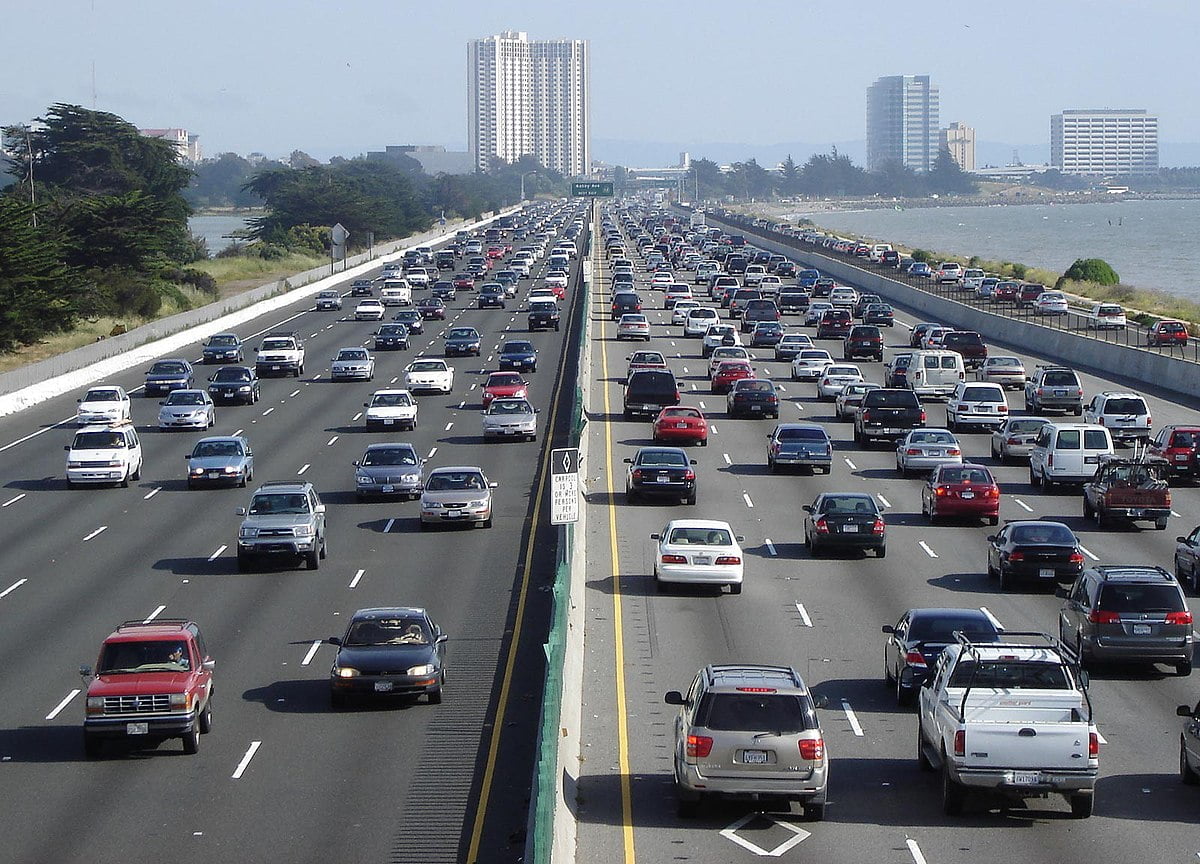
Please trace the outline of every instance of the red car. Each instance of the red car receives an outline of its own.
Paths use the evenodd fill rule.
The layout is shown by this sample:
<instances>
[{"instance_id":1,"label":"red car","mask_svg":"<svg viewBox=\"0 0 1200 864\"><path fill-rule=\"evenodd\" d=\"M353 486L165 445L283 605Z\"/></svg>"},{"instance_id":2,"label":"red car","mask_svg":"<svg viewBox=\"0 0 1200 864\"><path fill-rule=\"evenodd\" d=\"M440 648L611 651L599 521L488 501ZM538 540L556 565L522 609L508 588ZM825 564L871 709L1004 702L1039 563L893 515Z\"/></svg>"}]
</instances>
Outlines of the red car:
<instances>
[{"instance_id":1,"label":"red car","mask_svg":"<svg viewBox=\"0 0 1200 864\"><path fill-rule=\"evenodd\" d=\"M1150 443L1148 456L1160 458L1167 461L1172 476L1200 477L1200 426L1186 425L1170 425L1160 430Z\"/></svg>"},{"instance_id":2,"label":"red car","mask_svg":"<svg viewBox=\"0 0 1200 864\"><path fill-rule=\"evenodd\" d=\"M492 372L489 376L483 389L482 402L484 408L488 407L494 398L519 397L527 397L527 383L519 373L513 372Z\"/></svg>"},{"instance_id":3,"label":"red car","mask_svg":"<svg viewBox=\"0 0 1200 864\"><path fill-rule=\"evenodd\" d=\"M439 298L428 297L418 301L415 308L420 312L423 318L427 320L432 319L445 320L446 316L446 304Z\"/></svg>"},{"instance_id":4,"label":"red car","mask_svg":"<svg viewBox=\"0 0 1200 864\"><path fill-rule=\"evenodd\" d=\"M663 408L655 420L652 428L653 440L657 443L694 443L700 446L708 446L708 423L703 413L697 408L685 406L672 406Z\"/></svg>"},{"instance_id":5,"label":"red car","mask_svg":"<svg viewBox=\"0 0 1200 864\"><path fill-rule=\"evenodd\" d=\"M454 286L456 290L473 290L475 286L475 279L471 274L463 273L454 277Z\"/></svg>"},{"instance_id":6,"label":"red car","mask_svg":"<svg viewBox=\"0 0 1200 864\"><path fill-rule=\"evenodd\" d=\"M932 523L940 518L953 517L984 518L992 525L998 524L999 516L1000 490L988 468L980 464L965 463L942 465L935 469L922 489L922 512Z\"/></svg>"},{"instance_id":7,"label":"red car","mask_svg":"<svg viewBox=\"0 0 1200 864\"><path fill-rule=\"evenodd\" d=\"M545 287L549 288L554 294L557 299L565 299L566 295L566 287L558 282L547 283Z\"/></svg>"},{"instance_id":8,"label":"red car","mask_svg":"<svg viewBox=\"0 0 1200 864\"><path fill-rule=\"evenodd\" d=\"M1017 298L1020 288L1020 283L1009 281L1004 281L996 284L993 290L993 302L1014 302Z\"/></svg>"},{"instance_id":9,"label":"red car","mask_svg":"<svg viewBox=\"0 0 1200 864\"><path fill-rule=\"evenodd\" d=\"M1162 320L1155 323L1147 333L1147 346L1171 346L1175 345L1186 346L1188 339L1188 333L1186 325L1177 320Z\"/></svg>"},{"instance_id":10,"label":"red car","mask_svg":"<svg viewBox=\"0 0 1200 864\"><path fill-rule=\"evenodd\" d=\"M711 379L711 392L715 394L724 394L729 392L737 380L756 378L756 373L749 362L738 360L722 361Z\"/></svg>"},{"instance_id":11,"label":"red car","mask_svg":"<svg viewBox=\"0 0 1200 864\"><path fill-rule=\"evenodd\" d=\"M487 249L486 256L489 259L500 259L505 255L503 246L491 246Z\"/></svg>"}]
</instances>

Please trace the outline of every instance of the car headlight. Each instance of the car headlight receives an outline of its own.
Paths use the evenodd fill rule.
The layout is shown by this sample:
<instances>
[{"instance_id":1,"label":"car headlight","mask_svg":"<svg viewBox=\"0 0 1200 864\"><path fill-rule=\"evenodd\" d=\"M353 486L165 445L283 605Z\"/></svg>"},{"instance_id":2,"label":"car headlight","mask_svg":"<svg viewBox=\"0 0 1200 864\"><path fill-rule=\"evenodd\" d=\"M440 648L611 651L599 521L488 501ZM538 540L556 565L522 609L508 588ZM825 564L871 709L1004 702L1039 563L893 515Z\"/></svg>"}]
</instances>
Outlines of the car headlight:
<instances>
[{"instance_id":1,"label":"car headlight","mask_svg":"<svg viewBox=\"0 0 1200 864\"><path fill-rule=\"evenodd\" d=\"M230 465L223 468L224 473L228 474L232 474L239 473L241 469L240 470L240 466Z\"/></svg>"},{"instance_id":2,"label":"car headlight","mask_svg":"<svg viewBox=\"0 0 1200 864\"><path fill-rule=\"evenodd\" d=\"M86 702L86 713L91 715L104 713L104 697L92 696L88 696Z\"/></svg>"},{"instance_id":3,"label":"car headlight","mask_svg":"<svg viewBox=\"0 0 1200 864\"><path fill-rule=\"evenodd\" d=\"M473 507L485 507L488 503L488 499L480 499L471 501L468 506Z\"/></svg>"},{"instance_id":4,"label":"car headlight","mask_svg":"<svg viewBox=\"0 0 1200 864\"><path fill-rule=\"evenodd\" d=\"M238 388L238 392L248 392L253 388L249 385L243 385Z\"/></svg>"},{"instance_id":5,"label":"car headlight","mask_svg":"<svg viewBox=\"0 0 1200 864\"><path fill-rule=\"evenodd\" d=\"M359 677L360 673L356 668L350 667L337 666L335 665L332 670L332 674L334 677L345 678Z\"/></svg>"},{"instance_id":6,"label":"car headlight","mask_svg":"<svg viewBox=\"0 0 1200 864\"><path fill-rule=\"evenodd\" d=\"M406 483L415 483L419 482L420 478L420 474L406 474L402 476L402 481Z\"/></svg>"},{"instance_id":7,"label":"car headlight","mask_svg":"<svg viewBox=\"0 0 1200 864\"><path fill-rule=\"evenodd\" d=\"M79 461L68 460L67 464L67 468L79 468L83 467L83 462Z\"/></svg>"},{"instance_id":8,"label":"car headlight","mask_svg":"<svg viewBox=\"0 0 1200 864\"><path fill-rule=\"evenodd\" d=\"M122 467L124 463L118 459L112 459L107 464L108 467Z\"/></svg>"},{"instance_id":9,"label":"car headlight","mask_svg":"<svg viewBox=\"0 0 1200 864\"><path fill-rule=\"evenodd\" d=\"M174 710L182 710L187 711L191 709L192 701L192 693L174 693L170 694L170 708Z\"/></svg>"},{"instance_id":10,"label":"car headlight","mask_svg":"<svg viewBox=\"0 0 1200 864\"><path fill-rule=\"evenodd\" d=\"M250 526L244 526L240 528L239 537L246 539L255 539L258 535L258 528Z\"/></svg>"},{"instance_id":11,"label":"car headlight","mask_svg":"<svg viewBox=\"0 0 1200 864\"><path fill-rule=\"evenodd\" d=\"M312 526L308 525L298 525L293 528L294 536L301 537L305 537L312 536L314 532Z\"/></svg>"},{"instance_id":12,"label":"car headlight","mask_svg":"<svg viewBox=\"0 0 1200 864\"><path fill-rule=\"evenodd\" d=\"M356 473L356 483L363 484L368 484L372 482L372 478L370 475L362 473Z\"/></svg>"},{"instance_id":13,"label":"car headlight","mask_svg":"<svg viewBox=\"0 0 1200 864\"><path fill-rule=\"evenodd\" d=\"M406 674L413 676L431 675L435 670L433 664L425 664L408 668Z\"/></svg>"},{"instance_id":14,"label":"car headlight","mask_svg":"<svg viewBox=\"0 0 1200 864\"><path fill-rule=\"evenodd\" d=\"M421 505L423 510L436 510L441 509L441 505L439 502L422 500Z\"/></svg>"},{"instance_id":15,"label":"car headlight","mask_svg":"<svg viewBox=\"0 0 1200 864\"><path fill-rule=\"evenodd\" d=\"M193 476L200 476L204 474L204 469L200 467L193 467L189 469L189 474Z\"/></svg>"}]
</instances>

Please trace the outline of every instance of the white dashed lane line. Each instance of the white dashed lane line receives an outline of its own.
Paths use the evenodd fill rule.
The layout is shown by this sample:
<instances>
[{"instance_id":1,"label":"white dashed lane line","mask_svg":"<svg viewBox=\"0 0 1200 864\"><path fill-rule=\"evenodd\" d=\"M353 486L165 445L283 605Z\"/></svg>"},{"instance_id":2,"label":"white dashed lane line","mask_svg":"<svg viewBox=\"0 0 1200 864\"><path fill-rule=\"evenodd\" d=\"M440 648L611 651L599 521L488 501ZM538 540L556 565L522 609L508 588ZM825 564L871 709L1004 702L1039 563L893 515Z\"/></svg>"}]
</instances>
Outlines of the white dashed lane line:
<instances>
[{"instance_id":1,"label":"white dashed lane line","mask_svg":"<svg viewBox=\"0 0 1200 864\"><path fill-rule=\"evenodd\" d=\"M26 493L21 493L6 501L2 504L0 504L0 507L7 507L17 502L26 497Z\"/></svg>"},{"instance_id":2,"label":"white dashed lane line","mask_svg":"<svg viewBox=\"0 0 1200 864\"><path fill-rule=\"evenodd\" d=\"M0 599L2 599L23 585L28 581L26 578L21 578L7 588L0 592Z\"/></svg>"},{"instance_id":3,"label":"white dashed lane line","mask_svg":"<svg viewBox=\"0 0 1200 864\"><path fill-rule=\"evenodd\" d=\"M431 460L436 453L438 449L435 445L429 452L426 458Z\"/></svg>"},{"instance_id":4,"label":"white dashed lane line","mask_svg":"<svg viewBox=\"0 0 1200 864\"><path fill-rule=\"evenodd\" d=\"M795 607L799 615L804 626L812 628L812 622L808 612L803 603L794 603Z\"/></svg>"},{"instance_id":5,"label":"white dashed lane line","mask_svg":"<svg viewBox=\"0 0 1200 864\"><path fill-rule=\"evenodd\" d=\"M247 751L233 773L232 778L236 780L241 778L248 767L250 762L261 745L261 741L252 741Z\"/></svg>"},{"instance_id":6,"label":"white dashed lane line","mask_svg":"<svg viewBox=\"0 0 1200 864\"><path fill-rule=\"evenodd\" d=\"M393 518L389 518L385 526L382 533L390 533L392 528L396 520Z\"/></svg>"},{"instance_id":7,"label":"white dashed lane line","mask_svg":"<svg viewBox=\"0 0 1200 864\"><path fill-rule=\"evenodd\" d=\"M270 415L275 409L274 407L270 407L263 412L261 416L265 417L266 416Z\"/></svg>"},{"instance_id":8,"label":"white dashed lane line","mask_svg":"<svg viewBox=\"0 0 1200 864\"><path fill-rule=\"evenodd\" d=\"M876 493L876 496L883 507L888 508L892 506L888 500L880 493Z\"/></svg>"},{"instance_id":9,"label":"white dashed lane line","mask_svg":"<svg viewBox=\"0 0 1200 864\"><path fill-rule=\"evenodd\" d=\"M914 861L914 864L928 864L918 845L915 839L907 838L905 842Z\"/></svg>"},{"instance_id":10,"label":"white dashed lane line","mask_svg":"<svg viewBox=\"0 0 1200 864\"><path fill-rule=\"evenodd\" d=\"M842 700L841 704L845 715L850 725L852 730L857 737L863 737L863 731L858 719L849 702Z\"/></svg>"},{"instance_id":11,"label":"white dashed lane line","mask_svg":"<svg viewBox=\"0 0 1200 864\"><path fill-rule=\"evenodd\" d=\"M46 715L45 720L49 721L55 719L67 706L72 700L82 692L80 689L72 689L68 695L63 699Z\"/></svg>"},{"instance_id":12,"label":"white dashed lane line","mask_svg":"<svg viewBox=\"0 0 1200 864\"><path fill-rule=\"evenodd\" d=\"M208 561L211 562L217 559L220 555L224 553L228 547L224 544L220 546L209 556Z\"/></svg>"},{"instance_id":13,"label":"white dashed lane line","mask_svg":"<svg viewBox=\"0 0 1200 864\"><path fill-rule=\"evenodd\" d=\"M335 435L328 441L326 446L331 446L337 441L339 437L338 435Z\"/></svg>"},{"instance_id":14,"label":"white dashed lane line","mask_svg":"<svg viewBox=\"0 0 1200 864\"><path fill-rule=\"evenodd\" d=\"M851 470L857 470L857 467L854 462L847 457L844 457L844 461Z\"/></svg>"},{"instance_id":15,"label":"white dashed lane line","mask_svg":"<svg viewBox=\"0 0 1200 864\"><path fill-rule=\"evenodd\" d=\"M310 646L301 662L300 666L308 666L311 662L316 654L322 643L322 640L315 640Z\"/></svg>"},{"instance_id":16,"label":"white dashed lane line","mask_svg":"<svg viewBox=\"0 0 1200 864\"><path fill-rule=\"evenodd\" d=\"M765 545L768 551L768 554L772 556L777 556L777 551L773 543L770 538L765 538Z\"/></svg>"},{"instance_id":17,"label":"white dashed lane line","mask_svg":"<svg viewBox=\"0 0 1200 864\"><path fill-rule=\"evenodd\" d=\"M1081 551L1093 561L1097 561L1100 559L1088 549L1080 544Z\"/></svg>"},{"instance_id":18,"label":"white dashed lane line","mask_svg":"<svg viewBox=\"0 0 1200 864\"><path fill-rule=\"evenodd\" d=\"M743 492L743 498L746 504L749 508L753 508L755 506L747 492Z\"/></svg>"},{"instance_id":19,"label":"white dashed lane line","mask_svg":"<svg viewBox=\"0 0 1200 864\"><path fill-rule=\"evenodd\" d=\"M160 605L141 622L145 624L149 623L165 610L166 606L164 605Z\"/></svg>"},{"instance_id":20,"label":"white dashed lane line","mask_svg":"<svg viewBox=\"0 0 1200 864\"><path fill-rule=\"evenodd\" d=\"M357 421L363 416L363 412L357 412L352 418L352 422L356 422Z\"/></svg>"},{"instance_id":21,"label":"white dashed lane line","mask_svg":"<svg viewBox=\"0 0 1200 864\"><path fill-rule=\"evenodd\" d=\"M300 389L296 389L298 390L294 390L290 395L289 393L289 398L293 398L299 395L300 391Z\"/></svg>"},{"instance_id":22,"label":"white dashed lane line","mask_svg":"<svg viewBox=\"0 0 1200 864\"><path fill-rule=\"evenodd\" d=\"M310 465L309 463L305 463L297 472L297 476L302 475L309 469Z\"/></svg>"},{"instance_id":23,"label":"white dashed lane line","mask_svg":"<svg viewBox=\"0 0 1200 864\"><path fill-rule=\"evenodd\" d=\"M722 455L726 465L731 466L732 462L730 457L728 453L723 453Z\"/></svg>"},{"instance_id":24,"label":"white dashed lane line","mask_svg":"<svg viewBox=\"0 0 1200 864\"><path fill-rule=\"evenodd\" d=\"M939 557L927 544L926 542L922 540L918 544L926 553L929 557L935 559Z\"/></svg>"},{"instance_id":25,"label":"white dashed lane line","mask_svg":"<svg viewBox=\"0 0 1200 864\"><path fill-rule=\"evenodd\" d=\"M1034 512L1032 508L1028 506L1025 502L1018 498L1013 498L1014 502L1028 512Z\"/></svg>"},{"instance_id":26,"label":"white dashed lane line","mask_svg":"<svg viewBox=\"0 0 1200 864\"><path fill-rule=\"evenodd\" d=\"M357 587L359 583L365 572L363 569L358 569L349 584L348 587L352 589Z\"/></svg>"},{"instance_id":27,"label":"white dashed lane line","mask_svg":"<svg viewBox=\"0 0 1200 864\"><path fill-rule=\"evenodd\" d=\"M98 536L102 533L107 530L107 526L100 526L100 527L88 534L83 538L81 542L88 542Z\"/></svg>"}]
</instances>

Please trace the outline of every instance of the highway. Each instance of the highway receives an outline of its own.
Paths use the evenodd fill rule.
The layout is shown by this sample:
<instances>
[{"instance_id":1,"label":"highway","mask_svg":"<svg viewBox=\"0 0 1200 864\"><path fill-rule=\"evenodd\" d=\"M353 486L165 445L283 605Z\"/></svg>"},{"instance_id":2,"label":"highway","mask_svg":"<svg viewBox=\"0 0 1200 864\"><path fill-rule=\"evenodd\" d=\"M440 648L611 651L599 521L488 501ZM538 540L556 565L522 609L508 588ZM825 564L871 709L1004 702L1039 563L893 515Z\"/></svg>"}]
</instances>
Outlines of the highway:
<instances>
[{"instance_id":1,"label":"highway","mask_svg":"<svg viewBox=\"0 0 1200 864\"><path fill-rule=\"evenodd\" d=\"M444 325L431 321L406 352L378 352L374 383L331 383L327 366L339 347L370 344L374 323L352 321L357 298L346 297L341 313L296 306L240 329L249 349L268 329L295 328L307 341L306 376L263 380L261 403L248 407L218 407L215 434L245 433L256 451L252 488L186 491L184 456L201 433L156 431L157 401L134 393L134 421L142 434L145 469L128 488L66 489L63 448L74 434L75 393L0 420L0 784L0 862L119 862L160 860L437 862L518 860L523 853L533 743L542 684L547 580L553 577L553 536L538 501L547 426L560 423L556 395L568 328L528 335L518 301L504 309L476 310L474 292L460 292ZM83 756L80 664L94 665L99 644L121 621L158 617L197 620L216 661L213 733L202 737L198 756L183 756L179 742L90 762ZM483 357L457 359L453 394L421 397L418 428L395 438L413 442L429 465L479 464L497 484L493 529L418 532L418 501L356 503L352 464L368 445L391 437L362 429L361 406L372 391L396 382L415 355L442 356L440 333L455 322L475 326L484 334ZM334 713L329 707L328 676L334 649L321 641L342 633L349 613L374 605L424 605L450 638L444 704L400 703ZM329 555L319 570L291 569L239 574L236 568L237 507L246 505L257 482L311 480L328 506ZM542 355L529 395L541 411L538 442L482 444L479 393L502 340L511 335L532 339ZM135 368L109 382L138 391L144 369ZM518 295L540 281L544 258ZM198 387L214 367L196 366Z\"/></svg>"},{"instance_id":2,"label":"highway","mask_svg":"<svg viewBox=\"0 0 1200 864\"><path fill-rule=\"evenodd\" d=\"M892 450L880 444L866 450L853 443L850 424L834 421L832 403L817 402L813 384L789 381L789 367L760 348L756 369L779 384L782 420L821 421L836 441L830 475L768 474L764 439L775 421L729 420L722 397L710 394L698 341L684 339L663 309L662 295L639 285L652 324L653 340L635 346L663 350L685 390L683 403L704 409L710 424L709 446L692 450L700 485L697 506L625 503L623 459L650 440L650 423L621 419L621 384L630 343L617 343L607 307L608 273L601 266L592 302L593 362L588 478L587 632L582 736L584 754L577 805L580 862L746 861L768 855L799 861L940 864L951 862L1195 860L1200 851L1196 820L1200 797L1178 779L1179 704L1197 702L1196 678L1176 678L1168 667L1102 667L1092 674L1091 695L1103 740L1094 818L1075 822L1060 796L1014 806L973 796L963 817L943 816L937 777L917 770L915 711L898 707L882 676L883 626L914 606L985 607L1009 629L1057 632L1058 597L1026 587L1004 594L985 574L985 537L996 530L979 523L927 524L920 514L920 479L898 477ZM673 708L662 701L666 690L685 690L703 664L727 662L792 664L829 706L819 713L832 763L829 803L824 822L804 822L798 811L760 813L750 804L707 802L694 819L677 816L672 782ZM1175 537L1200 524L1200 490L1186 486L1173 488L1175 516L1166 530L1107 528L1102 532L1082 519L1080 494L1072 489L1034 490L1025 465L994 465L985 433L960 434L966 458L991 465L1002 488L1001 520L1052 517L1070 525L1085 546L1088 562L1171 565ZM727 519L745 537L746 577L741 596L684 591L657 594L651 576L654 547L648 535L676 517ZM870 492L886 507L888 558L836 554L813 561L804 549L802 505L828 490ZM1146 392L1155 426L1197 420L1194 411ZM913 317L898 309L897 327L885 333L886 356L906 344ZM1112 382L1084 374L1085 400ZM930 427L944 424L944 407L928 402ZM861 362L867 380L882 380L882 364ZM1031 371L1040 358L1016 351ZM1020 393L1009 395L1010 405L1020 414Z\"/></svg>"}]
</instances>

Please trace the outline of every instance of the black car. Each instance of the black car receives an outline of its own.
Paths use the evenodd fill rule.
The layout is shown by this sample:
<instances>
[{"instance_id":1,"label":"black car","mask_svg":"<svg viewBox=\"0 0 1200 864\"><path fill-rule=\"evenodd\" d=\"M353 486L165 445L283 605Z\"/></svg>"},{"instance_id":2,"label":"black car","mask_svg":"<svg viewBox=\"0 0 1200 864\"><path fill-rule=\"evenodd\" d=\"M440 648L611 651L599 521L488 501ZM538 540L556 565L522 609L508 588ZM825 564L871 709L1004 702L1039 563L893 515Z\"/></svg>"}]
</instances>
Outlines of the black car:
<instances>
[{"instance_id":1,"label":"black car","mask_svg":"<svg viewBox=\"0 0 1200 864\"><path fill-rule=\"evenodd\" d=\"M843 344L843 359L850 360L863 357L881 362L883 358L883 340L881 332L877 326L864 324L852 326Z\"/></svg>"},{"instance_id":2,"label":"black car","mask_svg":"<svg viewBox=\"0 0 1200 864\"><path fill-rule=\"evenodd\" d=\"M623 396L623 415L626 420L641 415L657 417L662 408L679 404L681 398L678 383L672 371L655 369L639 369L629 374Z\"/></svg>"},{"instance_id":3,"label":"black car","mask_svg":"<svg viewBox=\"0 0 1200 864\"><path fill-rule=\"evenodd\" d=\"M770 380L747 378L735 382L733 388L727 393L727 413L730 417L749 416L779 418L779 401L774 384Z\"/></svg>"},{"instance_id":4,"label":"black car","mask_svg":"<svg viewBox=\"0 0 1200 864\"><path fill-rule=\"evenodd\" d=\"M511 370L536 372L538 352L530 341L522 340L514 340L503 343L498 356L499 369L504 371Z\"/></svg>"},{"instance_id":5,"label":"black car","mask_svg":"<svg viewBox=\"0 0 1200 864\"><path fill-rule=\"evenodd\" d=\"M890 635L884 646L884 677L887 684L893 687L898 705L908 704L922 685L941 652L946 646L955 642L954 633L959 632L970 638L971 643L997 642L1001 633L994 618L981 610L974 608L919 608L906 611L895 625L883 625L882 632Z\"/></svg>"},{"instance_id":6,"label":"black car","mask_svg":"<svg viewBox=\"0 0 1200 864\"><path fill-rule=\"evenodd\" d=\"M330 697L332 707L342 708L353 698L405 697L413 699L426 694L431 705L442 702L442 691L445 681L447 637L423 609L408 607L381 607L358 610L353 614L343 638L332 637L328 641L339 648L330 673Z\"/></svg>"},{"instance_id":7,"label":"black car","mask_svg":"<svg viewBox=\"0 0 1200 864\"><path fill-rule=\"evenodd\" d=\"M862 293L858 295L858 300L854 307L854 316L860 319L863 319L866 308L872 305L882 303L882 299L878 294L870 293Z\"/></svg>"},{"instance_id":8,"label":"black car","mask_svg":"<svg viewBox=\"0 0 1200 864\"><path fill-rule=\"evenodd\" d=\"M794 278L797 273L797 267L795 263L790 261L784 261L777 264L773 272L782 278Z\"/></svg>"},{"instance_id":9,"label":"black car","mask_svg":"<svg viewBox=\"0 0 1200 864\"><path fill-rule=\"evenodd\" d=\"M901 259L899 252L892 250L887 250L882 253L880 261L881 266L893 268L899 268Z\"/></svg>"},{"instance_id":10,"label":"black car","mask_svg":"<svg viewBox=\"0 0 1200 864\"><path fill-rule=\"evenodd\" d=\"M558 331L560 327L560 314L557 302L549 300L538 300L530 303L528 314L528 328L531 332L543 329L551 329Z\"/></svg>"},{"instance_id":11,"label":"black car","mask_svg":"<svg viewBox=\"0 0 1200 864\"><path fill-rule=\"evenodd\" d=\"M244 358L244 350L242 340L234 333L219 333L210 337L202 348L202 362L206 364L215 363L242 363Z\"/></svg>"},{"instance_id":12,"label":"black car","mask_svg":"<svg viewBox=\"0 0 1200 864\"><path fill-rule=\"evenodd\" d=\"M417 309L405 309L396 313L392 320L402 324L406 327L410 335L419 335L424 333L424 315Z\"/></svg>"},{"instance_id":13,"label":"black car","mask_svg":"<svg viewBox=\"0 0 1200 864\"><path fill-rule=\"evenodd\" d=\"M477 301L477 305L479 309L488 308L506 308L506 301L504 287L499 283L489 282L482 285L479 290Z\"/></svg>"},{"instance_id":14,"label":"black car","mask_svg":"<svg viewBox=\"0 0 1200 864\"><path fill-rule=\"evenodd\" d=\"M1055 587L1059 583L1073 581L1082 573L1084 560L1079 541L1069 527L1060 522L1037 520L1009 521L997 534L988 536L987 571L989 577L999 579L1001 592L1007 590L1020 580L1048 583Z\"/></svg>"},{"instance_id":15,"label":"black car","mask_svg":"<svg viewBox=\"0 0 1200 864\"><path fill-rule=\"evenodd\" d=\"M881 303L878 303L867 306L864 310L862 317L863 324L868 324L886 326L890 327L894 326L895 318L894 309L889 304Z\"/></svg>"},{"instance_id":16,"label":"black car","mask_svg":"<svg viewBox=\"0 0 1200 864\"><path fill-rule=\"evenodd\" d=\"M696 474L692 467L698 463L690 458L683 449L675 447L643 447L638 450L634 457L623 460L628 466L625 494L628 503L635 503L644 498L673 498L694 506L697 501L697 485Z\"/></svg>"},{"instance_id":17,"label":"black car","mask_svg":"<svg viewBox=\"0 0 1200 864\"><path fill-rule=\"evenodd\" d=\"M214 402L241 402L252 405L260 399L260 390L259 379L254 368L243 366L224 366L208 378L209 384L208 391Z\"/></svg>"},{"instance_id":18,"label":"black car","mask_svg":"<svg viewBox=\"0 0 1200 864\"><path fill-rule=\"evenodd\" d=\"M926 426L927 414L918 397L912 390L891 387L868 390L855 413L854 441L866 447L875 439L893 441L903 437L912 429Z\"/></svg>"},{"instance_id":19,"label":"black car","mask_svg":"<svg viewBox=\"0 0 1200 864\"><path fill-rule=\"evenodd\" d=\"M433 297L425 297L416 304L416 308L424 319L432 319L445 320L446 316L446 305L443 300Z\"/></svg>"},{"instance_id":20,"label":"black car","mask_svg":"<svg viewBox=\"0 0 1200 864\"><path fill-rule=\"evenodd\" d=\"M788 287L781 290L777 296L777 304L781 313L806 312L810 304L810 299L806 291Z\"/></svg>"},{"instance_id":21,"label":"black car","mask_svg":"<svg viewBox=\"0 0 1200 864\"><path fill-rule=\"evenodd\" d=\"M623 314L642 312L642 305L640 297L635 292L629 291L622 291L613 295L611 303L611 317L614 321L619 319Z\"/></svg>"},{"instance_id":22,"label":"black car","mask_svg":"<svg viewBox=\"0 0 1200 864\"><path fill-rule=\"evenodd\" d=\"M813 557L817 557L824 549L836 547L858 549L871 549L879 559L886 555L886 525L881 512L873 496L865 493L839 493L820 493L812 504L802 507L806 514L804 525L805 544Z\"/></svg>"},{"instance_id":23,"label":"black car","mask_svg":"<svg viewBox=\"0 0 1200 864\"><path fill-rule=\"evenodd\" d=\"M371 280L363 279L353 281L351 288L351 297L366 296L373 296L374 292L374 284Z\"/></svg>"},{"instance_id":24,"label":"black car","mask_svg":"<svg viewBox=\"0 0 1200 864\"><path fill-rule=\"evenodd\" d=\"M782 324L776 321L763 321L755 325L751 338L751 347L774 347L782 338L784 331Z\"/></svg>"},{"instance_id":25,"label":"black car","mask_svg":"<svg viewBox=\"0 0 1200 864\"><path fill-rule=\"evenodd\" d=\"M448 301L452 301L456 299L456 289L453 281L447 280L439 280L432 285L430 291L431 296Z\"/></svg>"},{"instance_id":26,"label":"black car","mask_svg":"<svg viewBox=\"0 0 1200 864\"><path fill-rule=\"evenodd\" d=\"M446 357L459 356L481 356L481 337L478 331L473 327L452 327L446 333L444 340L444 352Z\"/></svg>"},{"instance_id":27,"label":"black car","mask_svg":"<svg viewBox=\"0 0 1200 864\"><path fill-rule=\"evenodd\" d=\"M194 380L192 367L188 361L181 359L169 359L155 362L145 374L144 383L144 394L148 396L160 393L168 393L177 389L189 389L193 387Z\"/></svg>"},{"instance_id":28,"label":"black car","mask_svg":"<svg viewBox=\"0 0 1200 864\"><path fill-rule=\"evenodd\" d=\"M391 323L393 324L382 324L374 335L374 349L379 350L386 350L409 349L409 330L405 324Z\"/></svg>"}]
</instances>

